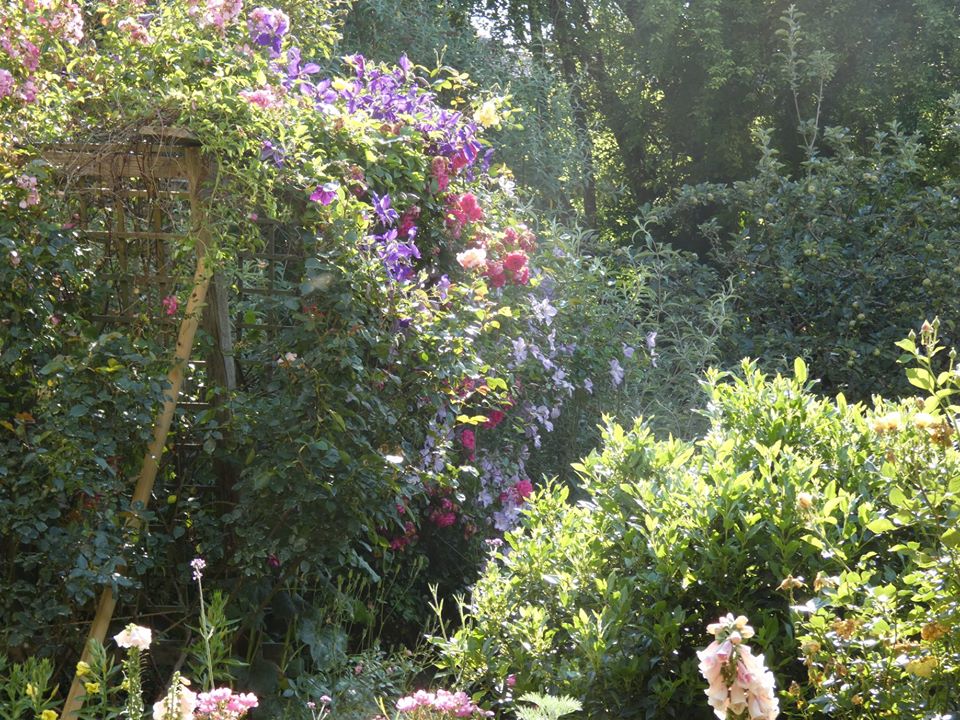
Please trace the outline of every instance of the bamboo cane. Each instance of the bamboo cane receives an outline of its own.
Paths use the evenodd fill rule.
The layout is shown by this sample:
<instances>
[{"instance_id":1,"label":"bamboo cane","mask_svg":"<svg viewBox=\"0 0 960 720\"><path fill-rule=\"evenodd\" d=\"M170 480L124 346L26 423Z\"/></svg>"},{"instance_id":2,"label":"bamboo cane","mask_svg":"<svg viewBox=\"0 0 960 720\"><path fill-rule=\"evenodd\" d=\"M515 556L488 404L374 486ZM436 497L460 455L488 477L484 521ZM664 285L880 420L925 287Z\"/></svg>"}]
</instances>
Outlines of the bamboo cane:
<instances>
[{"instance_id":1,"label":"bamboo cane","mask_svg":"<svg viewBox=\"0 0 960 720\"><path fill-rule=\"evenodd\" d=\"M200 193L203 172L198 148L191 147L186 150L187 172L190 184L191 223L196 241L197 261L192 290L187 302L183 320L180 325L173 361L167 377L169 387L154 427L153 438L146 451L131 501L132 511L127 519L125 528L136 531L142 527L142 516L138 513L148 505L185 376L185 370L190 358L196 333L213 272L209 264L210 237L206 222L205 210ZM116 606L116 598L108 585L103 591L81 657L82 661L89 662L91 639L103 643ZM82 706L82 680L75 674L62 713L63 720L75 720Z\"/></svg>"}]
</instances>

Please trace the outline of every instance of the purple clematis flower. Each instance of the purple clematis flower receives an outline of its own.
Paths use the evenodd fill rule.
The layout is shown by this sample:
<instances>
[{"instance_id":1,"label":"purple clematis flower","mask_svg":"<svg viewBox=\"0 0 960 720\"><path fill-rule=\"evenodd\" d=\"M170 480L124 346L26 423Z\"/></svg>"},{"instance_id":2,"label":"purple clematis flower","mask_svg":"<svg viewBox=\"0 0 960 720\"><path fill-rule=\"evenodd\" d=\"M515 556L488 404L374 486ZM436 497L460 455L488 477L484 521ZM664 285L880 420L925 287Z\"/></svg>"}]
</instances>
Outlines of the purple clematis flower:
<instances>
[{"instance_id":1,"label":"purple clematis flower","mask_svg":"<svg viewBox=\"0 0 960 720\"><path fill-rule=\"evenodd\" d=\"M273 162L278 168L283 166L285 158L285 149L280 145L275 145L271 140L266 140L262 142L261 151L261 161L265 162L269 160Z\"/></svg>"},{"instance_id":2,"label":"purple clematis flower","mask_svg":"<svg viewBox=\"0 0 960 720\"><path fill-rule=\"evenodd\" d=\"M310 200L325 206L331 204L337 197L337 192L340 186L338 182L329 182L319 186L310 196Z\"/></svg>"},{"instance_id":3,"label":"purple clematis flower","mask_svg":"<svg viewBox=\"0 0 960 720\"><path fill-rule=\"evenodd\" d=\"M271 58L279 58L283 38L289 28L289 17L281 10L275 8L257 7L249 14L247 23L251 38L258 45L269 48Z\"/></svg>"},{"instance_id":4,"label":"purple clematis flower","mask_svg":"<svg viewBox=\"0 0 960 720\"><path fill-rule=\"evenodd\" d=\"M282 83L285 88L290 89L295 85L299 85L301 92L305 94L314 93L316 89L310 80L310 76L320 72L320 66L314 63L302 64L301 50L295 47L287 49L286 58L287 63L285 71L286 78ZM327 80L327 87L331 84Z\"/></svg>"},{"instance_id":5,"label":"purple clematis flower","mask_svg":"<svg viewBox=\"0 0 960 720\"><path fill-rule=\"evenodd\" d=\"M385 226L390 227L399 219L399 215L397 211L391 207L391 199L388 193L381 196L374 192L371 192L373 203L374 211L381 223Z\"/></svg>"}]
</instances>

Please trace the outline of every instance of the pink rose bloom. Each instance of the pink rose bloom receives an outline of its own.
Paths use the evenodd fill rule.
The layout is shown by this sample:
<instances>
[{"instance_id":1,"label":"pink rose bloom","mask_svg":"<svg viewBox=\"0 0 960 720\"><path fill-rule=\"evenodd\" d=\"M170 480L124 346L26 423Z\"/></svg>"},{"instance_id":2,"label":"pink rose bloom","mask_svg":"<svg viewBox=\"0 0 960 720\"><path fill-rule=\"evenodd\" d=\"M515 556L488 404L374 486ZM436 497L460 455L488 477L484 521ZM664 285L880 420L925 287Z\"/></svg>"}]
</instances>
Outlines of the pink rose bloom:
<instances>
[{"instance_id":1,"label":"pink rose bloom","mask_svg":"<svg viewBox=\"0 0 960 720\"><path fill-rule=\"evenodd\" d=\"M456 258L459 264L465 269L476 269L484 267L486 263L486 251L481 248L470 248L458 254Z\"/></svg>"},{"instance_id":2,"label":"pink rose bloom","mask_svg":"<svg viewBox=\"0 0 960 720\"><path fill-rule=\"evenodd\" d=\"M239 96L244 100L252 105L260 108L266 110L278 107L281 103L280 99L275 92L273 88L266 87L255 90L244 90L239 92Z\"/></svg>"},{"instance_id":3,"label":"pink rose bloom","mask_svg":"<svg viewBox=\"0 0 960 720\"><path fill-rule=\"evenodd\" d=\"M493 410L487 413L487 420L483 425L484 428L489 429L494 429L501 423L507 414L499 410Z\"/></svg>"},{"instance_id":4,"label":"pink rose bloom","mask_svg":"<svg viewBox=\"0 0 960 720\"><path fill-rule=\"evenodd\" d=\"M502 263L498 262L492 262L487 265L487 276L491 284L495 288L502 288L506 283L506 274Z\"/></svg>"},{"instance_id":5,"label":"pink rose bloom","mask_svg":"<svg viewBox=\"0 0 960 720\"><path fill-rule=\"evenodd\" d=\"M520 499L525 499L531 495L534 489L530 479L524 479L517 482L514 486L514 490Z\"/></svg>"},{"instance_id":6,"label":"pink rose bloom","mask_svg":"<svg viewBox=\"0 0 960 720\"><path fill-rule=\"evenodd\" d=\"M515 273L519 271L526 266L528 259L527 255L523 252L511 252L506 255L503 262L504 267L508 270Z\"/></svg>"},{"instance_id":7,"label":"pink rose bloom","mask_svg":"<svg viewBox=\"0 0 960 720\"><path fill-rule=\"evenodd\" d=\"M476 222L484 219L484 211L478 204L475 196L471 193L464 193L459 200L459 207L467 221Z\"/></svg>"}]
</instances>

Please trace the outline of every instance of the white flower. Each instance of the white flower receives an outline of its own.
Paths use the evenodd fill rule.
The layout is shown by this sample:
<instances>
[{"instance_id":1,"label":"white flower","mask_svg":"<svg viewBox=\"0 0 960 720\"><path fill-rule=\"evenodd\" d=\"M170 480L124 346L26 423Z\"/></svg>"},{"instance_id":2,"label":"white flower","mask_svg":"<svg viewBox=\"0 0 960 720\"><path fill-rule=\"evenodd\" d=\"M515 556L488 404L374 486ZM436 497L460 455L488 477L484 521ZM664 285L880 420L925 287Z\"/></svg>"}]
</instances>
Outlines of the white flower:
<instances>
[{"instance_id":1,"label":"white flower","mask_svg":"<svg viewBox=\"0 0 960 720\"><path fill-rule=\"evenodd\" d=\"M188 688L178 683L174 683L164 698L154 704L153 709L153 720L193 720L198 696Z\"/></svg>"},{"instance_id":2,"label":"white flower","mask_svg":"<svg viewBox=\"0 0 960 720\"><path fill-rule=\"evenodd\" d=\"M152 631L148 628L129 623L124 629L113 638L117 645L122 648L137 648L143 651L147 650L150 646L152 641Z\"/></svg>"}]
</instances>

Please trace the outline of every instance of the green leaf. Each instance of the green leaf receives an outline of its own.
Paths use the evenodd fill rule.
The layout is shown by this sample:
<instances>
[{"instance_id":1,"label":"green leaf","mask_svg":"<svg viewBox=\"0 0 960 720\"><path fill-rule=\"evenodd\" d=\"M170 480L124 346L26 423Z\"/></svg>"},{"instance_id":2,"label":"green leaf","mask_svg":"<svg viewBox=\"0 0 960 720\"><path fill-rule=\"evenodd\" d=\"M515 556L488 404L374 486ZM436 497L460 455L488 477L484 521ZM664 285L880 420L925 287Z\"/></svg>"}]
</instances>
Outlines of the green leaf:
<instances>
[{"instance_id":1,"label":"green leaf","mask_svg":"<svg viewBox=\"0 0 960 720\"><path fill-rule=\"evenodd\" d=\"M808 375L807 368L801 356L794 359L794 374L798 383L802 384L806 382Z\"/></svg>"},{"instance_id":2,"label":"green leaf","mask_svg":"<svg viewBox=\"0 0 960 720\"><path fill-rule=\"evenodd\" d=\"M907 497L900 488L895 486L890 490L889 499L892 505L899 508L905 508L909 503Z\"/></svg>"},{"instance_id":3,"label":"green leaf","mask_svg":"<svg viewBox=\"0 0 960 720\"><path fill-rule=\"evenodd\" d=\"M941 535L941 539L946 546L950 547L955 547L960 545L960 531L956 528L950 528Z\"/></svg>"},{"instance_id":4,"label":"green leaf","mask_svg":"<svg viewBox=\"0 0 960 720\"><path fill-rule=\"evenodd\" d=\"M906 370L907 378L911 385L930 392L934 392L936 387L935 380L931 372L923 368L910 368Z\"/></svg>"},{"instance_id":5,"label":"green leaf","mask_svg":"<svg viewBox=\"0 0 960 720\"><path fill-rule=\"evenodd\" d=\"M891 530L896 529L894 525L888 518L877 518L866 525L867 529L878 535Z\"/></svg>"}]
</instances>

